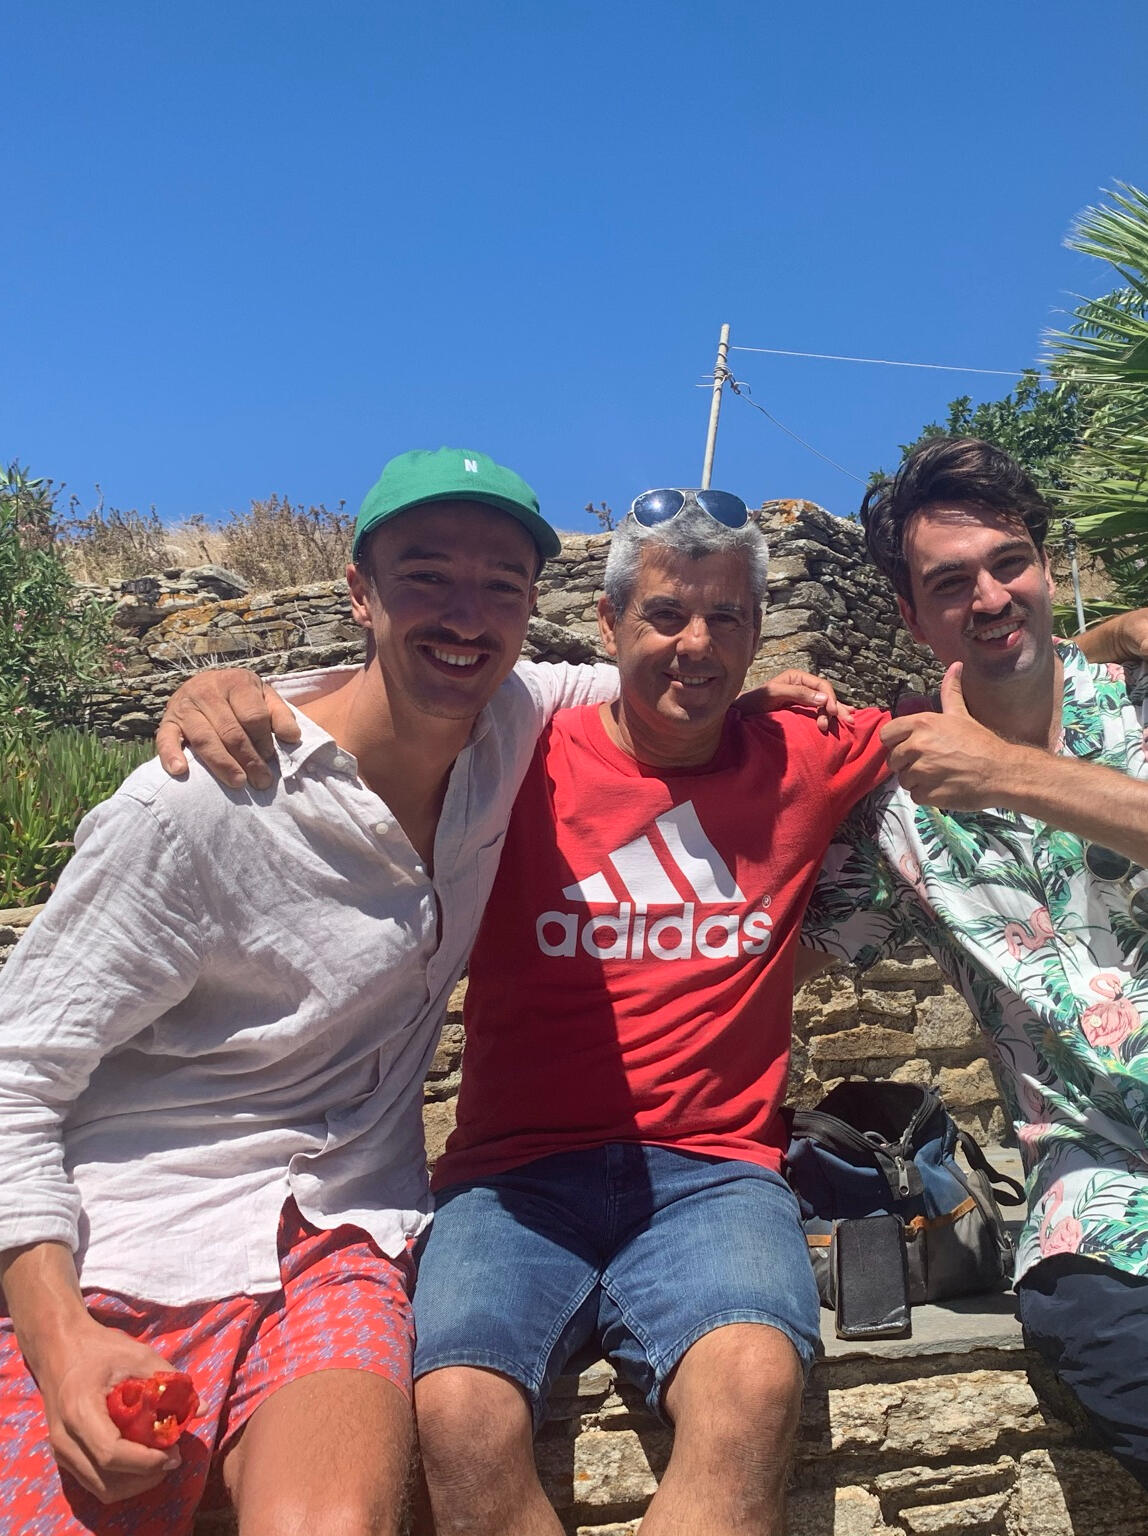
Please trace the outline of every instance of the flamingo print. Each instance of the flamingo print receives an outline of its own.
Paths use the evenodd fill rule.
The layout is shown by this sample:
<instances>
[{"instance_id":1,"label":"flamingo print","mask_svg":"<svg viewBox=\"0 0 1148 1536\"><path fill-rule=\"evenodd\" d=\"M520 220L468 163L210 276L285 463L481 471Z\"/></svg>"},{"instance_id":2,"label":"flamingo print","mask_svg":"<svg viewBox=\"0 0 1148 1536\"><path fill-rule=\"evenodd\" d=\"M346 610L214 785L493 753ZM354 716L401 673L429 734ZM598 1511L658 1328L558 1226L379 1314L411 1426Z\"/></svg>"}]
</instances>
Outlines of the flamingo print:
<instances>
[{"instance_id":1,"label":"flamingo print","mask_svg":"<svg viewBox=\"0 0 1148 1536\"><path fill-rule=\"evenodd\" d=\"M1053 1221L1064 1199L1063 1181L1058 1179L1050 1188L1043 1217L1039 1229L1039 1241L1042 1258L1064 1253L1077 1253L1083 1238L1083 1230L1079 1221L1073 1216L1066 1216L1058 1222Z\"/></svg>"},{"instance_id":2,"label":"flamingo print","mask_svg":"<svg viewBox=\"0 0 1148 1536\"><path fill-rule=\"evenodd\" d=\"M1090 1005L1082 1015L1082 1029L1090 1045L1096 1048L1112 1049L1119 1045L1140 1022L1137 1010L1124 995L1120 975L1102 972L1090 979L1090 989L1104 1000Z\"/></svg>"},{"instance_id":3,"label":"flamingo print","mask_svg":"<svg viewBox=\"0 0 1148 1536\"><path fill-rule=\"evenodd\" d=\"M1014 959L1020 959L1023 952L1032 952L1052 940L1055 935L1047 908L1042 906L1033 910L1027 926L1019 921L1011 921L1004 926L1003 936L1010 955Z\"/></svg>"}]
</instances>

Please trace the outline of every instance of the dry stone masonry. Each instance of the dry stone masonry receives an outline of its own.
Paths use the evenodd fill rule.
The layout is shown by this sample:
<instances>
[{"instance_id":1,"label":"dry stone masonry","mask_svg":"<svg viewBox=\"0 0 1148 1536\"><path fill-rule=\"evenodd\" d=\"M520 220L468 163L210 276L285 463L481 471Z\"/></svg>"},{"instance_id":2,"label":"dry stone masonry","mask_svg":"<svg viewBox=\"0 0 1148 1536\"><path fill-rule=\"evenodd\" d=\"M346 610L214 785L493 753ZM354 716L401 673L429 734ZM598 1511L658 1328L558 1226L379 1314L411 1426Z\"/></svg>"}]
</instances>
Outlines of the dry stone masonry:
<instances>
[{"instance_id":1,"label":"dry stone masonry","mask_svg":"<svg viewBox=\"0 0 1148 1536\"><path fill-rule=\"evenodd\" d=\"M91 700L85 722L105 734L126 738L150 736L170 693L192 672L207 665L245 665L265 674L358 661L362 653L362 634L351 621L344 582L338 580L254 595L238 577L213 565L121 582L113 589L87 589L111 600L119 647L116 683ZM901 627L896 608L880 577L865 563L861 530L806 501L769 502L756 514L770 541L772 556L762 642L749 677L752 684L787 666L822 672L854 703L887 703L902 690L919 691L937 680L936 668ZM582 661L601 658L595 613L610 536L565 535L561 554L546 567L539 585L538 615L531 622L526 653L536 659Z\"/></svg>"}]
</instances>

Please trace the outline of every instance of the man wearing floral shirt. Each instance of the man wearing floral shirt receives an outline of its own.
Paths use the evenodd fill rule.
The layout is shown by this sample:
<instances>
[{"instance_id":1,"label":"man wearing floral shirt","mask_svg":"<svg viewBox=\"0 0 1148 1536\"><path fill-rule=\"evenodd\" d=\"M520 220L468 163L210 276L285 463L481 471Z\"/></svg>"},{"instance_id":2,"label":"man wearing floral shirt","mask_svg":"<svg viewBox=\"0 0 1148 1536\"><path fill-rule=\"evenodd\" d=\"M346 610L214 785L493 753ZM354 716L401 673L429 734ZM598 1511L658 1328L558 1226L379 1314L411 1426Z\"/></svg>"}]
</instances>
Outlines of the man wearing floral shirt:
<instances>
[{"instance_id":1,"label":"man wearing floral shirt","mask_svg":"<svg viewBox=\"0 0 1148 1536\"><path fill-rule=\"evenodd\" d=\"M870 554L894 585L907 627L946 667L939 710L898 717L882 733L897 778L861 803L837 836L806 918L805 943L867 966L912 938L927 945L979 1019L1028 1170L1029 1215L1022 1234L1017 1271L1020 1313L1029 1344L1041 1350L1078 1397L1114 1453L1148 1487L1148 869L1148 771L1144 751L1146 670L1091 665L1080 648L1052 642L1052 585L1043 543L1049 511L1026 474L1000 450L970 439L937 439L910 455L895 478L873 487L861 508Z\"/></svg>"}]
</instances>

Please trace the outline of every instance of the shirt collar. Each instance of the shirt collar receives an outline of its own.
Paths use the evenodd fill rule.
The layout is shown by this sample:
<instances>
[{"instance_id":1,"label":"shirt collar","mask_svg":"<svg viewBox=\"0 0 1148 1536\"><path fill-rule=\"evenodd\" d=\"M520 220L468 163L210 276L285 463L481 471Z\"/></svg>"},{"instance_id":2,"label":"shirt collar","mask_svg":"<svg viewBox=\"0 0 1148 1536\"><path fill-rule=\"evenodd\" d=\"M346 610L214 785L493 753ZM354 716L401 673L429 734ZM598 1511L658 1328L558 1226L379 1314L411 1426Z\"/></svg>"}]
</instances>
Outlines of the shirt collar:
<instances>
[{"instance_id":1,"label":"shirt collar","mask_svg":"<svg viewBox=\"0 0 1148 1536\"><path fill-rule=\"evenodd\" d=\"M297 744L284 744L276 738L274 744L281 774L285 781L296 778L311 759L323 758L331 769L353 778L357 775L357 760L351 752L341 747L336 740L293 704L286 700L300 728L301 738ZM463 751L475 746L491 731L493 724L492 704L487 704L476 718Z\"/></svg>"}]
</instances>

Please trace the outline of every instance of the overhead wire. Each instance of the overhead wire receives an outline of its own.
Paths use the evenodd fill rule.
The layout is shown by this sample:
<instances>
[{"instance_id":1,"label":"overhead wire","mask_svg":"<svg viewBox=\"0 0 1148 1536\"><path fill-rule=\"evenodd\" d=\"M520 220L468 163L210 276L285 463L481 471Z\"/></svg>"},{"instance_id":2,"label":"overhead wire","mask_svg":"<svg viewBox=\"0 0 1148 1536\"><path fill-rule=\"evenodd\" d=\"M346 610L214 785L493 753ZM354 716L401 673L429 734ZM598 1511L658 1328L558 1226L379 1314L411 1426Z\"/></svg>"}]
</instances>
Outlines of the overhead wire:
<instances>
[{"instance_id":1,"label":"overhead wire","mask_svg":"<svg viewBox=\"0 0 1148 1536\"><path fill-rule=\"evenodd\" d=\"M751 397L750 385L736 379L728 369L724 371L724 382L729 386L733 393L760 412L775 426L799 444L840 472L863 485L867 484L866 480L821 451L783 423L766 408Z\"/></svg>"},{"instance_id":2,"label":"overhead wire","mask_svg":"<svg viewBox=\"0 0 1148 1536\"><path fill-rule=\"evenodd\" d=\"M1039 372L1030 366L1025 368L1005 370L953 365L884 359L773 348L756 347L730 344L729 350L770 355L917 369L999 376L1016 378L1023 373L1036 373L1039 379L1055 382L1055 376Z\"/></svg>"}]
</instances>

